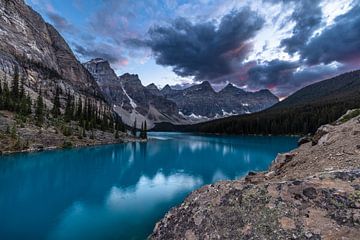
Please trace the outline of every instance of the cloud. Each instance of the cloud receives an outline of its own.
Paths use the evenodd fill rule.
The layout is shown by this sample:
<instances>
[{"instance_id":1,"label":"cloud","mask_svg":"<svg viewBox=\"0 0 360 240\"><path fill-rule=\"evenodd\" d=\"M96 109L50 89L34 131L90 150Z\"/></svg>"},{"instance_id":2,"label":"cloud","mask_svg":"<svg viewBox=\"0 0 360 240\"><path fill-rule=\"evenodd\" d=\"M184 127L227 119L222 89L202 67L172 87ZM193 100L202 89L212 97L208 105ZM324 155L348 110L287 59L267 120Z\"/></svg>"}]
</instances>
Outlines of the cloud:
<instances>
[{"instance_id":1,"label":"cloud","mask_svg":"<svg viewBox=\"0 0 360 240\"><path fill-rule=\"evenodd\" d=\"M312 38L308 44L304 46L300 53L302 58L307 61L305 63L312 65L322 63L328 64L334 61L345 63L350 63L355 66L360 64L360 6L355 3L355 6L348 12L335 18L334 23L327 28L323 30L321 34Z\"/></svg>"},{"instance_id":2,"label":"cloud","mask_svg":"<svg viewBox=\"0 0 360 240\"><path fill-rule=\"evenodd\" d=\"M63 17L58 14L52 10L47 12L47 15L51 21L54 26L58 31L70 33L74 33L76 30L74 26L70 23Z\"/></svg>"},{"instance_id":3,"label":"cloud","mask_svg":"<svg viewBox=\"0 0 360 240\"><path fill-rule=\"evenodd\" d=\"M72 43L73 47L76 54L80 55L79 57L82 59L86 59L101 58L105 59L111 63L114 67L119 68L120 68L128 64L128 62L127 58L123 57L115 47L107 44L100 43L93 43L97 45L95 46L97 47L89 47L77 44L78 43Z\"/></svg>"},{"instance_id":4,"label":"cloud","mask_svg":"<svg viewBox=\"0 0 360 240\"><path fill-rule=\"evenodd\" d=\"M349 70L346 66L338 63L314 65L315 66L303 66L300 62L296 61L292 62L290 61L272 60L274 61L260 63L249 70L248 73L247 85L249 89L254 90L265 88L270 89L280 97L285 97L297 90L314 82L326 79Z\"/></svg>"},{"instance_id":5,"label":"cloud","mask_svg":"<svg viewBox=\"0 0 360 240\"><path fill-rule=\"evenodd\" d=\"M292 36L289 38L283 39L280 46L285 47L285 51L291 54L295 53L300 49L301 49L303 45L307 43L307 42L316 30L320 27L322 20L322 10L320 5L321 1L319 0L303 0L299 1L295 1L296 3L294 11L292 15L291 14L291 19L296 23L294 29L293 27Z\"/></svg>"},{"instance_id":6,"label":"cloud","mask_svg":"<svg viewBox=\"0 0 360 240\"><path fill-rule=\"evenodd\" d=\"M248 8L243 8L238 11L233 11L223 17L217 27L214 22L198 23L194 24L183 18L178 18L168 26L154 26L149 31L149 39L144 41L147 46L151 48L157 63L164 66L171 66L176 74L183 77L189 76L193 76L198 80L207 80L229 74L233 72L232 66L232 61L236 61L240 62L244 60L251 49L251 45L250 40L255 36L256 32L262 28L264 21L257 13L252 11ZM141 41L132 42L140 46Z\"/></svg>"},{"instance_id":7,"label":"cloud","mask_svg":"<svg viewBox=\"0 0 360 240\"><path fill-rule=\"evenodd\" d=\"M259 64L252 68L248 71L249 79L250 79L249 86L254 88L261 87L272 88L281 84L285 84L292 79L293 72L300 66L297 62L293 62L277 60L272 60L272 61Z\"/></svg>"}]
</instances>

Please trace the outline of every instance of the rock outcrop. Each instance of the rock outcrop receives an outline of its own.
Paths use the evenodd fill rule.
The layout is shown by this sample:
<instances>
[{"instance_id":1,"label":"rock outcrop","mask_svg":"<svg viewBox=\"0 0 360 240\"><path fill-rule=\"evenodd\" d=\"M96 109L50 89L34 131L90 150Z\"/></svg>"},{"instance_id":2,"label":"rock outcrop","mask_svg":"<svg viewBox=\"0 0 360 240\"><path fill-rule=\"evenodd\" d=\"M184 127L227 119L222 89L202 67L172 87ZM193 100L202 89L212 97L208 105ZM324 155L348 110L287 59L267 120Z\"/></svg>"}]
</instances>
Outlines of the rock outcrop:
<instances>
[{"instance_id":1,"label":"rock outcrop","mask_svg":"<svg viewBox=\"0 0 360 240\"><path fill-rule=\"evenodd\" d=\"M155 239L359 239L360 231L360 117L356 116L347 121L342 120L333 125L328 125L321 127L316 135L316 144L309 142L304 143L298 148L286 154L280 154L267 172L255 173L251 172L244 179L233 181L226 181L206 186L190 194L181 205L169 211L166 215L156 226L150 238Z\"/></svg>"}]
</instances>

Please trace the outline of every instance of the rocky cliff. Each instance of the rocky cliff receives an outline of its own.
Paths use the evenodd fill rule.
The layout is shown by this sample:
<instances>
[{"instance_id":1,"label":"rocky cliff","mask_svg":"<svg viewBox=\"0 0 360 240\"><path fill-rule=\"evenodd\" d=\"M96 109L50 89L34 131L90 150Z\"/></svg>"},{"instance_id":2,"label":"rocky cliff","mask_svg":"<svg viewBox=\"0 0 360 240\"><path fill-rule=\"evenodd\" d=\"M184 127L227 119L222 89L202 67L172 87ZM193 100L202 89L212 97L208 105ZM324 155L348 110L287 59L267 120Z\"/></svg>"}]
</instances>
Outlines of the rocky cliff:
<instances>
[{"instance_id":1,"label":"rocky cliff","mask_svg":"<svg viewBox=\"0 0 360 240\"><path fill-rule=\"evenodd\" d=\"M121 76L117 77L107 60L101 59L94 59L83 64L96 80L107 99L113 106L114 110L122 117L122 119L127 125L132 126L136 118L139 128L142 122L146 120L149 127L152 127L154 123L163 122L184 123L184 119L179 115L177 106L174 102L165 98L154 91L156 87L155 85L148 87L143 86L137 74L124 74Z\"/></svg>"},{"instance_id":2,"label":"rocky cliff","mask_svg":"<svg viewBox=\"0 0 360 240\"><path fill-rule=\"evenodd\" d=\"M0 111L0 153L38 150L53 148L123 142L136 140L123 133L113 132L114 125L120 130L125 131L122 124L115 115L94 78L89 72L76 58L66 42L53 26L45 22L41 16L26 5L23 0L0 0L0 83L4 90L0 100L4 102ZM29 107L26 112L19 109L26 103ZM18 91L22 92L21 100L18 95ZM9 87L12 91L10 96L8 91ZM41 93L42 98L38 97Z\"/></svg>"},{"instance_id":3,"label":"rocky cliff","mask_svg":"<svg viewBox=\"0 0 360 240\"><path fill-rule=\"evenodd\" d=\"M203 187L193 193L185 199L184 203L168 212L164 218L157 224L150 238L155 239L359 239L360 231L360 110L350 112L335 123L322 126L311 139L302 139L300 147L286 154L279 154L267 172L255 173L251 172L244 179L233 181L226 181Z\"/></svg>"},{"instance_id":4,"label":"rocky cliff","mask_svg":"<svg viewBox=\"0 0 360 240\"><path fill-rule=\"evenodd\" d=\"M78 62L73 53L65 41L53 26L45 22L39 14L34 11L21 0L0 0L0 78L4 79L9 82L14 74L16 68L19 70L21 77L26 78L25 85L26 89L34 99L40 89L48 101L47 104L51 105L50 101L53 97L56 87L63 89L64 94L69 91L76 95L86 98L90 98L100 104L105 104L103 95L91 74Z\"/></svg>"}]
</instances>

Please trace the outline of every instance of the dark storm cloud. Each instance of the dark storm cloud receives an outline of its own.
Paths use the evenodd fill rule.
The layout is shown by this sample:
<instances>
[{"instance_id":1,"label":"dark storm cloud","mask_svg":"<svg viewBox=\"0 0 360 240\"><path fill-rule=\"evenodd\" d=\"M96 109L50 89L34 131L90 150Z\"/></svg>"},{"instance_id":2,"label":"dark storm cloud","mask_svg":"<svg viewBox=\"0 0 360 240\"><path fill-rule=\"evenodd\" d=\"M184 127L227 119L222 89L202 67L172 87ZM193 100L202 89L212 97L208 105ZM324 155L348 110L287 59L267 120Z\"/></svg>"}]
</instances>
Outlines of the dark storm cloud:
<instances>
[{"instance_id":1,"label":"dark storm cloud","mask_svg":"<svg viewBox=\"0 0 360 240\"><path fill-rule=\"evenodd\" d=\"M234 60L241 61L246 57L250 50L251 45L248 41L255 36L256 32L262 28L264 21L257 13L252 11L248 8L244 8L239 11L233 11L222 18L218 27L212 22L200 23L194 24L183 18L179 18L173 22L170 26L155 26L149 30L149 39L144 42L147 46L151 48L158 64L173 67L173 71L178 75L183 77L188 76L193 76L197 79L205 80L222 76L232 72L231 63Z\"/></svg>"},{"instance_id":2,"label":"dark storm cloud","mask_svg":"<svg viewBox=\"0 0 360 240\"><path fill-rule=\"evenodd\" d=\"M75 43L72 43L75 53L79 55L84 59L102 58L117 66L127 65L127 59L118 54L117 53L117 52L112 49L114 47L104 44L98 44L96 48L88 48Z\"/></svg>"},{"instance_id":3,"label":"dark storm cloud","mask_svg":"<svg viewBox=\"0 0 360 240\"><path fill-rule=\"evenodd\" d=\"M73 33L75 32L75 27L70 23L63 17L56 13L48 10L47 15L56 29L62 32Z\"/></svg>"},{"instance_id":4,"label":"dark storm cloud","mask_svg":"<svg viewBox=\"0 0 360 240\"><path fill-rule=\"evenodd\" d=\"M334 61L349 63L360 64L360 6L356 3L355 6L348 12L336 18L334 24L323 30L323 32L319 35L314 37L301 51L301 56L310 65L322 63L330 63Z\"/></svg>"},{"instance_id":5,"label":"dark storm cloud","mask_svg":"<svg viewBox=\"0 0 360 240\"><path fill-rule=\"evenodd\" d=\"M291 16L291 18L296 24L292 32L293 35L289 38L281 40L281 46L286 48L285 49L288 53L293 54L303 47L307 42L314 32L316 30L320 27L322 19L322 10L320 6L320 0L303 0L299 1L295 1L295 9Z\"/></svg>"},{"instance_id":6,"label":"dark storm cloud","mask_svg":"<svg viewBox=\"0 0 360 240\"><path fill-rule=\"evenodd\" d=\"M335 75L350 70L343 66L325 65L324 64L307 67L302 66L300 62L291 62L287 61L273 60L273 61L261 63L255 66L248 71L248 77L247 81L249 89L256 90L266 88L273 90L279 97L284 97L305 86L315 82L329 78Z\"/></svg>"},{"instance_id":7,"label":"dark storm cloud","mask_svg":"<svg viewBox=\"0 0 360 240\"><path fill-rule=\"evenodd\" d=\"M285 84L291 80L293 76L294 71L299 67L299 64L295 62L291 62L278 60L273 60L273 61L261 63L262 64L257 65L249 70L248 73L250 81L249 82L249 86L255 88L272 88L279 85Z\"/></svg>"}]
</instances>

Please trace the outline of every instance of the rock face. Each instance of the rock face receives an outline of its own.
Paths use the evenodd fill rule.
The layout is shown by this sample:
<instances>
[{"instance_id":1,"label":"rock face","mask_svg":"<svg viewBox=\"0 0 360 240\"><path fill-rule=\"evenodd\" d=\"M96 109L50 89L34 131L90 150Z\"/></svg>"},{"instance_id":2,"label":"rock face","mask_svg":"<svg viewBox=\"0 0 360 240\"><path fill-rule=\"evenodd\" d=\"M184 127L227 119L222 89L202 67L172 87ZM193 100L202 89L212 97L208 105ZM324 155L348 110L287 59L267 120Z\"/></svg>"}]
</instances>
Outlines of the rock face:
<instances>
[{"instance_id":1,"label":"rock face","mask_svg":"<svg viewBox=\"0 0 360 240\"><path fill-rule=\"evenodd\" d=\"M138 76L134 74L127 74L117 77L114 71L106 60L102 59L94 59L84 64L84 65L92 75L93 75L107 99L113 106L115 111L121 116L123 121L130 126L133 126L135 119L137 120L138 127L140 127L142 122L146 120L149 127L153 127L153 123L160 122L166 122L183 123L184 119L179 115L177 106L173 101L165 99L160 93L156 86L152 85L145 87L142 84Z\"/></svg>"},{"instance_id":2,"label":"rock face","mask_svg":"<svg viewBox=\"0 0 360 240\"><path fill-rule=\"evenodd\" d=\"M203 83L181 90L177 90L171 89L171 87L167 85L161 91L163 96L175 102L178 106L180 111L184 116L194 120L207 120L234 115L246 114L263 110L270 107L279 101L277 97L267 90L262 90L258 92L247 92L234 86L229 84L219 92L215 92L209 82L205 81Z\"/></svg>"},{"instance_id":3,"label":"rock face","mask_svg":"<svg viewBox=\"0 0 360 240\"><path fill-rule=\"evenodd\" d=\"M131 126L136 118L140 124L143 120L147 120L150 127L155 123L164 122L168 122L174 124L186 124L209 120L233 115L244 114L260 111L273 105L279 101L277 97L267 90L263 90L253 93L242 90L230 84L219 92L215 92L209 82L205 81L201 84L192 86L182 90L176 90L167 85L161 90L154 84L150 84L144 88L138 76L133 74L127 74L117 77L114 71L106 60L102 59L94 59L83 64L96 80L107 99L114 105L114 109L122 116L123 121Z\"/></svg>"},{"instance_id":4,"label":"rock face","mask_svg":"<svg viewBox=\"0 0 360 240\"><path fill-rule=\"evenodd\" d=\"M95 79L101 90L108 101L108 102L116 104L117 103L123 103L125 108L130 108L130 101L126 96L124 92L123 88L119 80L114 71L110 66L109 62L104 60L100 58L97 58L83 64L84 66L91 74Z\"/></svg>"},{"instance_id":5,"label":"rock face","mask_svg":"<svg viewBox=\"0 0 360 240\"><path fill-rule=\"evenodd\" d=\"M152 83L147 86L146 87L152 94L160 96L162 95L158 87L153 83Z\"/></svg>"},{"instance_id":6,"label":"rock face","mask_svg":"<svg viewBox=\"0 0 360 240\"><path fill-rule=\"evenodd\" d=\"M69 91L77 97L89 98L101 104L105 104L103 95L94 79L91 75L77 60L68 45L54 27L46 23L39 14L34 11L21 0L0 0L0 78L10 81L16 68L18 68L21 76L26 78L26 90L30 93L33 98L36 97L38 90L41 89L45 99L50 100L46 103L51 105L50 101L53 97L56 87L60 87L64 94Z\"/></svg>"},{"instance_id":7,"label":"rock face","mask_svg":"<svg viewBox=\"0 0 360 240\"><path fill-rule=\"evenodd\" d=\"M268 172L256 173L251 173L243 179L234 181L226 181L206 186L190 194L181 205L169 211L166 215L156 226L150 238L155 239L359 239L360 231L360 117L358 116L346 122L321 128L326 130L314 146L309 142L303 144L298 148L287 154L280 154L273 163Z\"/></svg>"}]
</instances>

